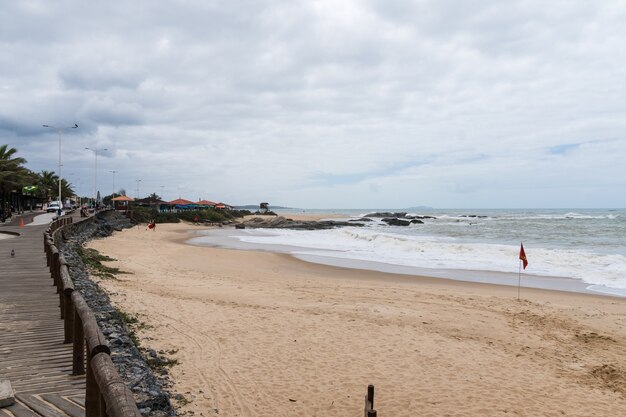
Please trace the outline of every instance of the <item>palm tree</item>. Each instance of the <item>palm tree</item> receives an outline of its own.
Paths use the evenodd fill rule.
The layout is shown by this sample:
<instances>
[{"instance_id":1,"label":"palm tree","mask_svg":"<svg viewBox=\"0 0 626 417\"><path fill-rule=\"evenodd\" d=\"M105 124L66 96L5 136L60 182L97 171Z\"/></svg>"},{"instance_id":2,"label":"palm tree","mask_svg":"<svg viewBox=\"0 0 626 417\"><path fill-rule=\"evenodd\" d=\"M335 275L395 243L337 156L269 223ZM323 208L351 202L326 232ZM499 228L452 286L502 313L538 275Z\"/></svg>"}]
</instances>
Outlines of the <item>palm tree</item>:
<instances>
[{"instance_id":1,"label":"palm tree","mask_svg":"<svg viewBox=\"0 0 626 417\"><path fill-rule=\"evenodd\" d=\"M73 185L64 179L61 179L61 183L62 193L63 196L73 196L75 193L73 189ZM58 187L58 181L57 183L57 189Z\"/></svg>"},{"instance_id":2,"label":"palm tree","mask_svg":"<svg viewBox=\"0 0 626 417\"><path fill-rule=\"evenodd\" d=\"M47 171L43 170L38 174L39 178L38 181L38 185L41 187L45 194L46 199L49 201L54 192L54 191L58 189L58 175L56 175L54 171Z\"/></svg>"},{"instance_id":3,"label":"palm tree","mask_svg":"<svg viewBox=\"0 0 626 417\"><path fill-rule=\"evenodd\" d=\"M22 187L27 184L30 177L30 171L23 166L27 161L23 158L14 156L17 151L15 148L9 148L6 144L0 146L0 216L3 220L10 212L11 204L18 205L21 194ZM11 201L11 193L15 191L16 193L15 201Z\"/></svg>"}]
</instances>

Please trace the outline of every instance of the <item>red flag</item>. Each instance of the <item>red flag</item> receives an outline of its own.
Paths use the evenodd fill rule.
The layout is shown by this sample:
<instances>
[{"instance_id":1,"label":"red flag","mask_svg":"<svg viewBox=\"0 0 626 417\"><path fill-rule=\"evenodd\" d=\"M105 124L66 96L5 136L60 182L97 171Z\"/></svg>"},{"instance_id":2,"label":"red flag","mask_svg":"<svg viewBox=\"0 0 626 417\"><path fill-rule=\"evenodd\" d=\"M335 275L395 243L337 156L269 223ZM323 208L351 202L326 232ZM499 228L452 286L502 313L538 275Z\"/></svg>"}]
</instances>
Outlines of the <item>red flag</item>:
<instances>
[{"instance_id":1,"label":"red flag","mask_svg":"<svg viewBox=\"0 0 626 417\"><path fill-rule=\"evenodd\" d=\"M523 244L521 244L520 252L519 254L519 258L523 263L523 267L525 270L528 264L527 258L524 249Z\"/></svg>"}]
</instances>

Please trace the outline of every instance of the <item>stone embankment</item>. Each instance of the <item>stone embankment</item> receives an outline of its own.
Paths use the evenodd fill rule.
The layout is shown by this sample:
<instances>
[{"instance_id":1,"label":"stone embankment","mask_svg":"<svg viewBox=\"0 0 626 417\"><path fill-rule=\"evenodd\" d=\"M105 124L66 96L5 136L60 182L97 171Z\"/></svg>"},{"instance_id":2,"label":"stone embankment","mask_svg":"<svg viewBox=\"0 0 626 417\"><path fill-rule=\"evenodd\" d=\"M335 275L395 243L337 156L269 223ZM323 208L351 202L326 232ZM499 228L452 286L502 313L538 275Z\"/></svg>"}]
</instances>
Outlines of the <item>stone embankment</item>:
<instances>
[{"instance_id":1,"label":"stone embankment","mask_svg":"<svg viewBox=\"0 0 626 417\"><path fill-rule=\"evenodd\" d=\"M163 387L169 385L166 369L160 369L161 379L156 378L135 344L125 323L119 312L111 304L108 296L96 282L92 281L80 255L80 249L84 243L91 239L107 237L115 231L134 226L129 220L115 212L104 212L96 215L95 219L72 224L64 228L59 244L59 249L65 257L69 265L70 274L74 282L75 287L81 294L95 314L99 326L108 340L112 354L111 359L117 367L120 375L127 384L135 396L138 407L143 416L156 417L177 416L170 403L170 397ZM154 352L146 352L150 357L154 356Z\"/></svg>"}]
</instances>

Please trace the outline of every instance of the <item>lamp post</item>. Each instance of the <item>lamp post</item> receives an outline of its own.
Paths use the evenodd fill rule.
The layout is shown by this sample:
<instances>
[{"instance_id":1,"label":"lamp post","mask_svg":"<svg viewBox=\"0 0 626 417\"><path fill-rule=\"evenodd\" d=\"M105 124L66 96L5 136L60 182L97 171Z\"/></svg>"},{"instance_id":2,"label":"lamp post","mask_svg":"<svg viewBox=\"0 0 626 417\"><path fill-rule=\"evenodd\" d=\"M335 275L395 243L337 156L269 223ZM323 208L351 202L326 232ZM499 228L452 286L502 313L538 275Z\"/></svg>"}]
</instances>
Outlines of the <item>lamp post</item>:
<instances>
[{"instance_id":1,"label":"lamp post","mask_svg":"<svg viewBox=\"0 0 626 417\"><path fill-rule=\"evenodd\" d=\"M113 174L113 189L112 198L115 198L115 174L119 172L118 170L109 170L109 172Z\"/></svg>"},{"instance_id":2,"label":"lamp post","mask_svg":"<svg viewBox=\"0 0 626 417\"><path fill-rule=\"evenodd\" d=\"M75 129L79 127L75 122L74 126L61 127L57 127L50 125L45 124L41 126L45 128L49 128L54 129L58 132L59 138L59 144L58 165L58 199L60 206L59 212L63 206L62 198L61 169L61 151L62 135L65 129Z\"/></svg>"},{"instance_id":3,"label":"lamp post","mask_svg":"<svg viewBox=\"0 0 626 417\"><path fill-rule=\"evenodd\" d=\"M94 152L95 160L94 182L94 209L96 208L97 202L97 158L98 152L109 150L106 148L93 148L85 147L85 149Z\"/></svg>"},{"instance_id":4,"label":"lamp post","mask_svg":"<svg viewBox=\"0 0 626 417\"><path fill-rule=\"evenodd\" d=\"M136 197L138 200L139 196L139 184L142 180L140 179L135 180L136 182Z\"/></svg>"}]
</instances>

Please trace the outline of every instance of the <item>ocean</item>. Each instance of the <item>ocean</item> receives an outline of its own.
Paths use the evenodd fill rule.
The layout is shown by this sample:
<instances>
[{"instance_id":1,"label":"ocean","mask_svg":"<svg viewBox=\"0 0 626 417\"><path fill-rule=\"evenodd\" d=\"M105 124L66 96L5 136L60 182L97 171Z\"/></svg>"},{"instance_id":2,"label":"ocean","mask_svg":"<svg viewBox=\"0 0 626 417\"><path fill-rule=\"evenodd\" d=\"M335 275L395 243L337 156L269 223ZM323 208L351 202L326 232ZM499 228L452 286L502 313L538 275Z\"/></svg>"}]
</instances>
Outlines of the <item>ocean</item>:
<instances>
[{"instance_id":1,"label":"ocean","mask_svg":"<svg viewBox=\"0 0 626 417\"><path fill-rule=\"evenodd\" d=\"M522 286L590 292L620 296L626 296L626 209L502 209L469 209L465 210L421 209L410 211L410 215L435 217L410 226L389 226L379 220L366 223L366 227L347 227L321 231L269 230L245 230L207 231L205 235L191 240L193 244L285 252L311 262L408 274L415 274L462 280L517 285L519 266L519 248L523 242L529 264L522 274ZM355 209L351 210L286 210L278 214L327 214L340 215L345 218L357 218L374 211L407 212L399 209Z\"/></svg>"}]
</instances>

